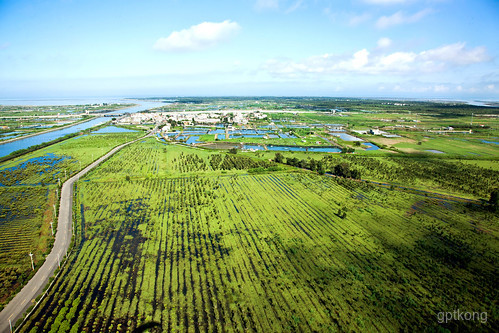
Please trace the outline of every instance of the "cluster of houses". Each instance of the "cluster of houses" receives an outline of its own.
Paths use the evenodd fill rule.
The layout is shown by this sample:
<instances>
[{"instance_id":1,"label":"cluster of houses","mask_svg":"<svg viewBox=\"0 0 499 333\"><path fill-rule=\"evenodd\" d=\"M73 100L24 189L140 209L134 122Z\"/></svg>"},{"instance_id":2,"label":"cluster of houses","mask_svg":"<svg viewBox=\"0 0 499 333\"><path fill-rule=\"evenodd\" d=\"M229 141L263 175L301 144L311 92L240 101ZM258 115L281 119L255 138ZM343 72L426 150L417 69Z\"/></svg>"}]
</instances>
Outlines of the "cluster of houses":
<instances>
[{"instance_id":1,"label":"cluster of houses","mask_svg":"<svg viewBox=\"0 0 499 333\"><path fill-rule=\"evenodd\" d=\"M164 124L167 128L166 124L180 124L185 126L200 125L215 125L221 123L244 125L248 123L250 119L265 119L267 115L258 111L234 111L212 112L190 111L192 112L174 112L152 113L135 113L124 116L116 120L116 124L131 124L135 125L144 124L155 124L159 125Z\"/></svg>"}]
</instances>

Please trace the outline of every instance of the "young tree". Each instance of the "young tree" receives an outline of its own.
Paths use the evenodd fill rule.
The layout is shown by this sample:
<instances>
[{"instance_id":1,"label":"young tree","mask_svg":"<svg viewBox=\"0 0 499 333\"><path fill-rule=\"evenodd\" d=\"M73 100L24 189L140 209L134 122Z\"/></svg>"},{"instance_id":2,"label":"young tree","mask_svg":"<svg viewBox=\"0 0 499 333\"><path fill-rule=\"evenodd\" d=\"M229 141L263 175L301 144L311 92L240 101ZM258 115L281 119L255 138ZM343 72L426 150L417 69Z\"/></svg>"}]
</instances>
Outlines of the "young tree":
<instances>
[{"instance_id":1,"label":"young tree","mask_svg":"<svg viewBox=\"0 0 499 333\"><path fill-rule=\"evenodd\" d=\"M497 188L493 190L490 195L489 204L492 211L498 211L499 207L499 188L498 190Z\"/></svg>"},{"instance_id":2,"label":"young tree","mask_svg":"<svg viewBox=\"0 0 499 333\"><path fill-rule=\"evenodd\" d=\"M284 163L284 156L280 153L276 153L275 155L274 162L279 163Z\"/></svg>"}]
</instances>

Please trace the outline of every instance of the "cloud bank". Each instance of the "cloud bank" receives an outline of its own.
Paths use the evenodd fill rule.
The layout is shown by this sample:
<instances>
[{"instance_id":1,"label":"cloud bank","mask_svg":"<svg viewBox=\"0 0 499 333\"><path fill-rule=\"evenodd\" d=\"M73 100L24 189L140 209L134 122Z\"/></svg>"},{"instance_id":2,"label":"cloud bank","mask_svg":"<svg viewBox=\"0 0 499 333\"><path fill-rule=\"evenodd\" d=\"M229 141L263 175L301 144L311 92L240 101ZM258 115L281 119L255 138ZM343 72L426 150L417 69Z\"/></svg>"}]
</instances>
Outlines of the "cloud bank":
<instances>
[{"instance_id":1,"label":"cloud bank","mask_svg":"<svg viewBox=\"0 0 499 333\"><path fill-rule=\"evenodd\" d=\"M360 50L350 55L335 55L327 54L311 57L299 62L288 60L270 59L263 65L263 69L273 76L294 78L312 74L364 74L375 75L379 74L396 75L431 73L440 72L451 68L485 62L491 60L485 47L467 48L465 43L461 42L442 46L437 48L426 50L418 53L414 52L404 52L382 53L383 48L392 44L388 38L383 38L378 41L378 49L372 53L365 49Z\"/></svg>"},{"instance_id":2,"label":"cloud bank","mask_svg":"<svg viewBox=\"0 0 499 333\"><path fill-rule=\"evenodd\" d=\"M237 22L233 22L229 20L217 23L215 22L204 22L190 27L190 28L172 32L168 37L159 38L153 46L153 49L168 52L186 52L203 50L228 40L234 36L241 28Z\"/></svg>"}]
</instances>

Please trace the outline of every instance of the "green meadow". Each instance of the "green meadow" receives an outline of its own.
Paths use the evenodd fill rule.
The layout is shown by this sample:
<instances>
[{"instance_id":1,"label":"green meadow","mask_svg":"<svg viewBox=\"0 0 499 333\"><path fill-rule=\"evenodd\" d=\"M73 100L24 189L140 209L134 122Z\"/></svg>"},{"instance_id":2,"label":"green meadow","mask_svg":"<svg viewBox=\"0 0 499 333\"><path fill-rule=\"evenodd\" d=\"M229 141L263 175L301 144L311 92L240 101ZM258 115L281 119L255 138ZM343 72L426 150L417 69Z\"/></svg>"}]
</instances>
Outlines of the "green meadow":
<instances>
[{"instance_id":1,"label":"green meadow","mask_svg":"<svg viewBox=\"0 0 499 333\"><path fill-rule=\"evenodd\" d=\"M153 331L217 332L248 331L265 332L414 331L424 327L430 331L494 331L497 324L497 288L495 283L498 255L496 214L478 201L434 198L430 195L409 193L354 180L324 175L272 162L269 153L228 153L167 144L149 138L124 148L78 182L74 209L77 228L75 250L52 288L20 330L24 332L129 332L146 327ZM487 322L457 321L445 324L438 322L438 312L466 309L488 313ZM323 155L303 154L314 157Z\"/></svg>"},{"instance_id":2,"label":"green meadow","mask_svg":"<svg viewBox=\"0 0 499 333\"><path fill-rule=\"evenodd\" d=\"M45 257L50 251L53 241L50 223L53 222L54 233L57 227L57 219L53 217L58 207L60 185L67 179L115 146L140 136L142 132L121 134L85 135L69 139L0 164L0 290L0 308L2 308L29 279L33 274L29 254L33 253L35 268L39 267L43 262Z\"/></svg>"}]
</instances>

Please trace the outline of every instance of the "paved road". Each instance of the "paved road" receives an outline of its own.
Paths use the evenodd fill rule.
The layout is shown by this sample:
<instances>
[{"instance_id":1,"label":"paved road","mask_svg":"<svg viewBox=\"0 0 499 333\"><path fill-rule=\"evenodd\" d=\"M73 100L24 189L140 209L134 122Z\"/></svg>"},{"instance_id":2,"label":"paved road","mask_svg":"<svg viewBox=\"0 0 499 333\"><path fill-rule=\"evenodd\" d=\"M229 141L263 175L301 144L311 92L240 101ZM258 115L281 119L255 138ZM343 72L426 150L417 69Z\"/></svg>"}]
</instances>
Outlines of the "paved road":
<instances>
[{"instance_id":1,"label":"paved road","mask_svg":"<svg viewBox=\"0 0 499 333\"><path fill-rule=\"evenodd\" d=\"M42 293L44 286L49 283L49 278L53 275L60 262L66 254L70 244L72 236L72 210L73 192L74 184L77 180L99 164L125 146L142 139L142 138L136 140L116 147L100 158L66 181L62 187L57 230L54 245L50 253L43 264L32 278L14 298L9 303L0 313L0 333L10 332L9 319L13 326L17 321L34 302L35 298ZM147 136L153 135L151 131Z\"/></svg>"}]
</instances>

